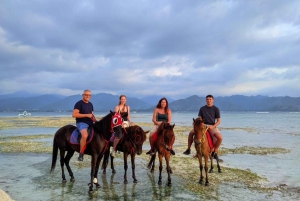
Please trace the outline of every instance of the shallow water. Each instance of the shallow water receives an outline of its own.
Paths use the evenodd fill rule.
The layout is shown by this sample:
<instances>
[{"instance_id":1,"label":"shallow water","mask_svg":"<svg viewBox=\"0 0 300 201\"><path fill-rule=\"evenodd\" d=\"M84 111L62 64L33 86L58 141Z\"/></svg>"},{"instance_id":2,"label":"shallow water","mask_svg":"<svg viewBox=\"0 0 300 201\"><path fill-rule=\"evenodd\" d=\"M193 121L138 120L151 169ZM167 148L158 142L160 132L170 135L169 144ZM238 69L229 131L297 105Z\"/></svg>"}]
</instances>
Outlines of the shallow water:
<instances>
[{"instance_id":1,"label":"shallow water","mask_svg":"<svg viewBox=\"0 0 300 201\"><path fill-rule=\"evenodd\" d=\"M72 183L61 184L61 171L57 161L55 173L49 174L51 159L50 154L6 154L0 153L0 188L9 193L13 199L25 201L28 200L182 200L186 199L193 200L205 199L204 195L192 193L184 188L185 182L173 175L172 178L173 184L172 188L166 187L166 172L163 173L163 186L157 185L158 173L156 170L154 177L145 166L146 162L139 159L137 166L137 177L140 183L136 184L132 183L130 165L128 171L128 178L129 184L123 185L123 161L116 165L117 172L114 176L109 170L106 175L99 174L99 182L102 187L96 191L90 196L87 191L88 187L90 168L78 168L73 165L71 166L75 175L76 182ZM300 172L297 167L300 165L300 151L298 147L300 140L300 126L298 122L300 118L300 114L296 113L236 113L224 112L222 115L222 122L220 126L224 139L221 147L232 148L244 146L259 147L281 147L290 150L290 153L284 154L253 155L249 154L229 154L221 157L224 161L223 165L231 167L236 167L240 169L249 169L253 172L266 177L269 181L266 186L274 187L284 183L289 187L300 187ZM292 192L284 195L281 192L275 191L271 194L265 193L258 193L240 185L232 183L224 183L218 187L212 198L207 200L295 200L295 196ZM26 135L54 134L58 128L23 128L21 129L12 129L0 130L0 137ZM191 113L173 113L173 121L178 125L182 125L191 126L192 118L197 116ZM138 122L150 122L152 117L151 113L132 114L133 121ZM41 138L33 141L46 142L51 145L53 138ZM192 178L197 186L198 178ZM75 164L76 153L71 161ZM149 148L146 144L144 150Z\"/></svg>"}]
</instances>

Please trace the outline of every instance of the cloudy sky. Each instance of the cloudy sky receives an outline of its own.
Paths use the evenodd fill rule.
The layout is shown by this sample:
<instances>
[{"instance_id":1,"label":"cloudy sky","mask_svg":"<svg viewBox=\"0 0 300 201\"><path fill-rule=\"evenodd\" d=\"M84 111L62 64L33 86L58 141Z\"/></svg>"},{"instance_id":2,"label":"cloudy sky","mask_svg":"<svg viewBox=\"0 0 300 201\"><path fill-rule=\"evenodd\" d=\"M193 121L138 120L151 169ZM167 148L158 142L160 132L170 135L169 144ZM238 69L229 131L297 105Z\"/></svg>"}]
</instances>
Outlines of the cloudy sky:
<instances>
[{"instance_id":1,"label":"cloudy sky","mask_svg":"<svg viewBox=\"0 0 300 201\"><path fill-rule=\"evenodd\" d=\"M160 95L175 98L185 98L192 95L203 96L209 94L224 96L237 94L246 95L290 96L300 97L300 1L269 0L259 1L210 1L187 0L183 1L165 0L154 1L148 0L118 0L108 1L74 0L70 1L52 0L33 0L21 1L1 0L0 12L0 95L23 91L36 94L57 94L66 95L81 94L83 89L91 89L93 93L105 92L117 95L123 94L140 98L149 95Z\"/></svg>"}]
</instances>

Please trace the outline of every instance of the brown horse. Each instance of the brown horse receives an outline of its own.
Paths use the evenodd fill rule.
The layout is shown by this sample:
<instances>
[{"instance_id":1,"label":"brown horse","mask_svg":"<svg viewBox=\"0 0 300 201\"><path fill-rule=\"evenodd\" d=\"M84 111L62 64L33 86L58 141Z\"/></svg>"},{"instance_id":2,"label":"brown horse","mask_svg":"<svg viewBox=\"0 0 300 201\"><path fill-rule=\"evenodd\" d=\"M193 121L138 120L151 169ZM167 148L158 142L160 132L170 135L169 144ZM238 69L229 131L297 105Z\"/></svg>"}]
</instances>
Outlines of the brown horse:
<instances>
[{"instance_id":1,"label":"brown horse","mask_svg":"<svg viewBox=\"0 0 300 201\"><path fill-rule=\"evenodd\" d=\"M162 169L162 160L164 156L165 158L167 167L168 179L168 186L172 186L170 174L173 173L169 164L170 160L170 148L173 147L173 144L175 140L175 137L173 129L175 125L170 125L170 124L166 122L162 122L159 126L157 130L157 139L154 143L153 147L155 151L155 154L151 156L150 162L149 162L148 166L149 170L151 167L151 172L154 172L156 153L157 152L158 152L159 160L159 172L160 170L158 184L161 185L161 181L162 177L161 175Z\"/></svg>"},{"instance_id":2,"label":"brown horse","mask_svg":"<svg viewBox=\"0 0 300 201\"><path fill-rule=\"evenodd\" d=\"M136 154L140 155L142 152L142 146L144 142L146 139L146 133L150 132L148 131L144 131L140 126L134 125L136 126L131 126L123 129L124 131L123 137L119 142L117 148L117 150L123 152L124 164L124 171L125 169L124 178L124 183L126 184L128 183L127 178L127 171L128 167L127 162L128 155L131 155L132 177L134 181L134 183L138 183L135 174L135 158ZM103 172L104 175L106 173L106 169L108 162L110 150L110 146L105 154L102 166ZM114 166L113 161L114 157L111 156L111 168L113 173L115 173L116 172ZM112 146L112 143L109 145Z\"/></svg>"},{"instance_id":3,"label":"brown horse","mask_svg":"<svg viewBox=\"0 0 300 201\"><path fill-rule=\"evenodd\" d=\"M98 189L100 186L97 180L97 176L100 162L104 154L108 147L109 140L113 131L114 132L121 133L122 131L121 122L122 124L122 118L120 114L110 111L110 113L104 117L99 121L95 122L93 126L94 132L93 138L89 144L87 144L86 149L84 154L92 155L91 166L91 177L89 185L89 192L92 193L93 191L93 182ZM80 151L80 145L75 145L70 143L70 139L72 132L77 128L72 125L66 125L59 129L55 134L53 142L53 146L51 172L55 169L56 161L57 160L58 148L60 151L60 163L62 171L62 182L66 182L64 171L64 163L66 166L68 171L71 178L70 181L75 181L73 173L70 167L69 162L75 151L78 152ZM67 151L66 157L65 155L65 151Z\"/></svg>"},{"instance_id":4,"label":"brown horse","mask_svg":"<svg viewBox=\"0 0 300 201\"><path fill-rule=\"evenodd\" d=\"M204 157L205 161L205 168L204 166L206 176L206 180L205 185L207 186L209 185L208 176L208 158L210 158L211 163L211 167L209 171L209 173L213 173L213 159L211 155L212 151L209 145L206 133L207 129L204 123L204 122L205 121L200 118L194 119L193 117L193 127L195 132L194 139L195 144L195 148L197 152L196 157L198 158L200 166L200 178L199 183L202 184L203 182L203 170L202 157ZM219 163L219 159L216 159L217 162L218 172L221 173L221 169Z\"/></svg>"}]
</instances>

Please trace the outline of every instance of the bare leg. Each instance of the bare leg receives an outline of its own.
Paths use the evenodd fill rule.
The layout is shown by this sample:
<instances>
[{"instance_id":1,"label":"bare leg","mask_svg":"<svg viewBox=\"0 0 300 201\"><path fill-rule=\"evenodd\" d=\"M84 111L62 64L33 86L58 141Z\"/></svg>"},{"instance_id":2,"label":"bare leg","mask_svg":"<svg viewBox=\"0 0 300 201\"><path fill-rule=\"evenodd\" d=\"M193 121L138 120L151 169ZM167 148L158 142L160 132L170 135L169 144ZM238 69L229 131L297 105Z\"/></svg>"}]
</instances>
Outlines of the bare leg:
<instances>
[{"instance_id":1,"label":"bare leg","mask_svg":"<svg viewBox=\"0 0 300 201\"><path fill-rule=\"evenodd\" d=\"M191 146L193 142L194 135L195 133L193 128L189 133L188 140L188 147L186 151L182 153L188 155L191 153L190 148L191 150Z\"/></svg>"},{"instance_id":2,"label":"bare leg","mask_svg":"<svg viewBox=\"0 0 300 201\"><path fill-rule=\"evenodd\" d=\"M86 146L86 142L88 135L87 129L84 129L80 131L80 132L82 136L80 142L80 153L84 154L84 153Z\"/></svg>"},{"instance_id":3,"label":"bare leg","mask_svg":"<svg viewBox=\"0 0 300 201\"><path fill-rule=\"evenodd\" d=\"M223 138L221 133L219 132L215 133L214 135L217 139L217 141L215 145L215 151L214 149L215 153L218 153L218 149L220 146L222 142L222 140Z\"/></svg>"}]
</instances>

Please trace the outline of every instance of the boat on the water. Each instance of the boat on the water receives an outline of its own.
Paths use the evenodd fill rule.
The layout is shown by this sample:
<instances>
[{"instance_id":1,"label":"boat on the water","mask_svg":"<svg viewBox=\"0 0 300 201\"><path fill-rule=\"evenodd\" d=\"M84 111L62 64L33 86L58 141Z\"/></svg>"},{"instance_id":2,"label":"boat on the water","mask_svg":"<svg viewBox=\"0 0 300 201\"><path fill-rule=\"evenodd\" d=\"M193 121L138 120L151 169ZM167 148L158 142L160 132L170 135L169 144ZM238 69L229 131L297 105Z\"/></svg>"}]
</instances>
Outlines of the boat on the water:
<instances>
[{"instance_id":1,"label":"boat on the water","mask_svg":"<svg viewBox=\"0 0 300 201\"><path fill-rule=\"evenodd\" d=\"M26 111L22 112L24 113L17 115L20 117L32 116L31 115L31 113L29 113Z\"/></svg>"}]
</instances>

